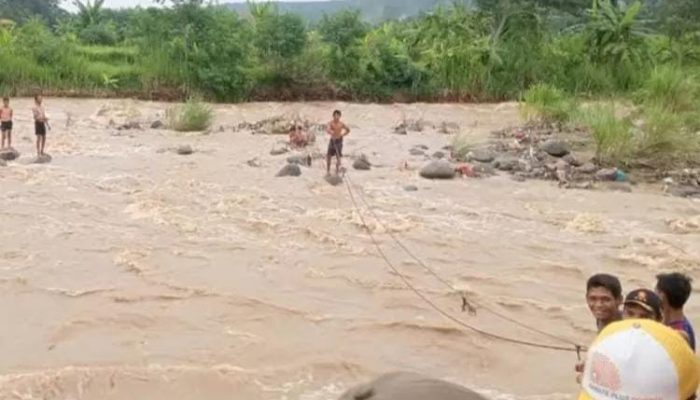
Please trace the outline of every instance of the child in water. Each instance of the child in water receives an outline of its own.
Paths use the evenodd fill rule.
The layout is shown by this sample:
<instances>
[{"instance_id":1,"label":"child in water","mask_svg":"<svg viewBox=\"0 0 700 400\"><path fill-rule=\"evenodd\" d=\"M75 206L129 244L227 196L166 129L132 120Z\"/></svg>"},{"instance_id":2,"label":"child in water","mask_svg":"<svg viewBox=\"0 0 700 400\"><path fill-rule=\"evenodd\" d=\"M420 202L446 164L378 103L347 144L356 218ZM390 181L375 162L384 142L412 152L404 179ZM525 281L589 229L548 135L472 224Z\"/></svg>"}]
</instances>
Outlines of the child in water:
<instances>
[{"instance_id":1,"label":"child in water","mask_svg":"<svg viewBox=\"0 0 700 400\"><path fill-rule=\"evenodd\" d=\"M4 148L13 146L12 145L13 113L13 111L10 107L10 101L8 97L3 97L3 105L0 109L0 127L2 138L1 144L0 148L4 149ZM7 141L7 147L5 144Z\"/></svg>"},{"instance_id":2,"label":"child in water","mask_svg":"<svg viewBox=\"0 0 700 400\"><path fill-rule=\"evenodd\" d=\"M41 95L35 95L35 105L32 110L34 118L35 124L36 146L37 152L37 156L43 156L46 142L47 127L48 119L46 116L45 109L43 105L43 100Z\"/></svg>"},{"instance_id":3,"label":"child in water","mask_svg":"<svg viewBox=\"0 0 700 400\"><path fill-rule=\"evenodd\" d=\"M340 120L341 116L341 112L338 109L333 112L333 119L329 124L327 128L327 132L331 137L329 143L327 154L327 175L330 175L330 166L332 157L335 156L337 160L336 165L336 175L339 174L341 164L343 143L343 138L350 133L350 129Z\"/></svg>"}]
</instances>

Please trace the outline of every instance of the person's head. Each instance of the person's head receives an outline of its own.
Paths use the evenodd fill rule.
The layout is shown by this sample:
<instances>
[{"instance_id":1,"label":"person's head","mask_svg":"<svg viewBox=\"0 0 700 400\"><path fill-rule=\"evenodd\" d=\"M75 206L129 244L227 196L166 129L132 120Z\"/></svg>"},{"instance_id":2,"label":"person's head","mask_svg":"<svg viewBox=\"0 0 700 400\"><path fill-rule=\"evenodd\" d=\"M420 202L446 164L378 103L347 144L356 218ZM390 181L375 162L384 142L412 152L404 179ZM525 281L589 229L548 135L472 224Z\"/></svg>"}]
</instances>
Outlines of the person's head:
<instances>
[{"instance_id":1,"label":"person's head","mask_svg":"<svg viewBox=\"0 0 700 400\"><path fill-rule=\"evenodd\" d=\"M622 302L622 289L619 279L614 276L607 274L597 274L590 277L587 283L587 287L586 298L589 308L594 316L597 320L606 321L615 319L619 313L619 309Z\"/></svg>"},{"instance_id":2,"label":"person's head","mask_svg":"<svg viewBox=\"0 0 700 400\"><path fill-rule=\"evenodd\" d=\"M335 121L339 121L342 115L341 111L339 110L335 110L333 113L333 118Z\"/></svg>"},{"instance_id":3,"label":"person's head","mask_svg":"<svg viewBox=\"0 0 700 400\"><path fill-rule=\"evenodd\" d=\"M39 94L38 94L34 96L35 103L39 105L42 103L43 99L41 95Z\"/></svg>"},{"instance_id":4,"label":"person's head","mask_svg":"<svg viewBox=\"0 0 700 400\"><path fill-rule=\"evenodd\" d=\"M646 289L638 289L630 292L626 297L624 302L623 315L623 319L651 319L660 322L662 319L662 310L661 301L654 291Z\"/></svg>"},{"instance_id":5,"label":"person's head","mask_svg":"<svg viewBox=\"0 0 700 400\"><path fill-rule=\"evenodd\" d=\"M700 367L694 354L683 338L672 329L652 320L627 320L612 323L602 330L588 350L583 376L579 400L640 399L676 399L683 400L692 398L697 390L700 380Z\"/></svg>"},{"instance_id":6,"label":"person's head","mask_svg":"<svg viewBox=\"0 0 700 400\"><path fill-rule=\"evenodd\" d=\"M9 106L10 101L9 97L3 97L3 102L4 106Z\"/></svg>"},{"instance_id":7,"label":"person's head","mask_svg":"<svg viewBox=\"0 0 700 400\"><path fill-rule=\"evenodd\" d=\"M692 290L692 279L684 274L678 273L657 274L657 280L656 291L661 299L664 308L667 308L677 310L681 310L689 298Z\"/></svg>"}]
</instances>

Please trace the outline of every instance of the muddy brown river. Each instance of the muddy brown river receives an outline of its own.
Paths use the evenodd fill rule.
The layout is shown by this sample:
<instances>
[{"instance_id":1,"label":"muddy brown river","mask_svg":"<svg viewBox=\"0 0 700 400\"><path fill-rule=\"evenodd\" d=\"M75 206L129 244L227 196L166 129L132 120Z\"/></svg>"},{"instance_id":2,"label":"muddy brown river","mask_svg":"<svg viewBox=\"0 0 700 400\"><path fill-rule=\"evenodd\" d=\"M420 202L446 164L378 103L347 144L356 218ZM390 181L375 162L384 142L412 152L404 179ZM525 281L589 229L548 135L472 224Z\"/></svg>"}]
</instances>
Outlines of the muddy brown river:
<instances>
[{"instance_id":1,"label":"muddy brown river","mask_svg":"<svg viewBox=\"0 0 700 400\"><path fill-rule=\"evenodd\" d=\"M365 154L375 165L371 171L348 170L356 193L367 201L377 218L360 202L363 217L387 256L407 279L440 307L479 329L519 339L567 346L510 322L509 318L584 345L593 340L595 324L584 303L585 279L594 272L605 271L620 275L625 290L652 286L659 271L680 270L697 277L700 269L700 202L639 189L631 193L559 189L551 182L516 182L505 176L432 182L417 177L425 158L408 154L415 145L427 145L429 155L452 142L452 136L431 131L396 135L391 129L405 117L458 123L464 133L478 142L492 131L519 124L518 105L372 105L337 103L259 103L215 106L216 119L211 132L184 134L165 129L118 130L109 125L137 119L146 129L154 119L162 119L167 104L123 100L47 99L45 105L52 123L47 148L54 162L44 165L29 164L34 154L30 99L15 100L15 146L23 155L0 171L0 399L201 400L333 400L350 385L392 370L416 371L460 383L496 399L572 399L577 393L574 370L576 353L524 347L486 337L458 327L425 304L385 264L367 234L344 185L332 186L324 181L324 167L318 159L297 178L275 178L287 155L271 156L270 151L282 137L232 130L241 122L295 113L318 123L327 121L334 107L341 109L352 132L344 144L347 156ZM476 315L461 312L461 296L442 284L392 241L391 234L470 299L508 318L478 308ZM688 308L691 320L700 324L700 298L696 290ZM182 157L169 149L189 144L196 153ZM310 150L325 151L325 137Z\"/></svg>"}]
</instances>

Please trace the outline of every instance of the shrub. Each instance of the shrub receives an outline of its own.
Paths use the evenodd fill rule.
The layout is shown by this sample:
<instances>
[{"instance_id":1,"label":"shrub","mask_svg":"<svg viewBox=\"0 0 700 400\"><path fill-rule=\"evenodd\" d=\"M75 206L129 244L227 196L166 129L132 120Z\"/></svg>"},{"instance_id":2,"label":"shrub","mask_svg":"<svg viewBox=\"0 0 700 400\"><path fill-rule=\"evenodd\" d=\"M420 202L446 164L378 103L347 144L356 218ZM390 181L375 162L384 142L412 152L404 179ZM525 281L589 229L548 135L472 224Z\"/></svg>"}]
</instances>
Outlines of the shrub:
<instances>
[{"instance_id":1,"label":"shrub","mask_svg":"<svg viewBox=\"0 0 700 400\"><path fill-rule=\"evenodd\" d=\"M200 100L196 98L190 98L185 104L169 109L166 114L168 125L171 129L182 132L201 131L205 130L211 125L213 118L213 111L211 107Z\"/></svg>"},{"instance_id":2,"label":"shrub","mask_svg":"<svg viewBox=\"0 0 700 400\"><path fill-rule=\"evenodd\" d=\"M521 110L524 116L530 120L537 119L546 122L554 122L561 123L566 122L570 119L576 108L575 102L565 94L562 90L547 84L536 84L529 88L522 97Z\"/></svg>"},{"instance_id":3,"label":"shrub","mask_svg":"<svg viewBox=\"0 0 700 400\"><path fill-rule=\"evenodd\" d=\"M645 158L660 166L666 165L677 162L682 163L692 160L700 149L697 135L687 129L685 125L684 116L674 112L660 105L655 105L643 109L644 124L643 130L637 139L636 148L637 155Z\"/></svg>"},{"instance_id":4,"label":"shrub","mask_svg":"<svg viewBox=\"0 0 700 400\"><path fill-rule=\"evenodd\" d=\"M576 116L577 121L589 129L593 137L596 147L596 157L599 163L603 164L616 165L627 160L629 155L632 151L631 147L632 143L632 125L629 119L621 119L616 116L614 105L607 106L601 105L596 105L584 109L578 112Z\"/></svg>"},{"instance_id":5,"label":"shrub","mask_svg":"<svg viewBox=\"0 0 700 400\"><path fill-rule=\"evenodd\" d=\"M676 66L668 65L655 68L651 73L649 77L643 84L642 89L638 91L635 97L639 102L651 105L659 104L673 112L680 112L692 110L697 103L698 93L697 83L683 70Z\"/></svg>"}]
</instances>

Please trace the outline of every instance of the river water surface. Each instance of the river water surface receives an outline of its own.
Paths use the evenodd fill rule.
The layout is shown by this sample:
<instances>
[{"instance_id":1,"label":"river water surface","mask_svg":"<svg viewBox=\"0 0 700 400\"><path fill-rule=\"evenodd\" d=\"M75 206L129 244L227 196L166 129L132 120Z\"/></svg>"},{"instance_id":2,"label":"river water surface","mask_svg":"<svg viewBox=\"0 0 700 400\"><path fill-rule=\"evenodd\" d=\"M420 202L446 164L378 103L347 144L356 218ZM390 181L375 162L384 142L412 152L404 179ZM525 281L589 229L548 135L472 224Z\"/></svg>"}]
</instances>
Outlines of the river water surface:
<instances>
[{"instance_id":1,"label":"river water surface","mask_svg":"<svg viewBox=\"0 0 700 400\"><path fill-rule=\"evenodd\" d=\"M378 215L362 214L390 260L436 304L476 327L515 338L561 345L565 343L536 334L480 308L475 316L460 312L461 297L444 286L391 241L390 233L469 298L512 319L583 344L593 339L595 325L584 304L585 279L594 272L605 271L620 275L626 290L653 284L656 272L679 269L695 276L700 268L700 203L639 190L632 193L564 190L549 182L513 182L508 176L442 182L421 180L416 171L426 160L408 153L416 145L428 146L428 155L451 143L452 136L436 133L392 134L392 128L405 117L458 123L475 140L519 122L517 105L367 105L336 103L262 103L216 106L216 120L209 134L185 134L164 130L118 130L108 125L136 118L146 126L163 115L166 104L118 100L46 100L52 123L47 150L55 159L48 165L29 164L34 149L29 99L15 100L15 145L23 157L0 170L0 399L150 399L332 400L349 386L387 371L410 370L458 382L497 399L567 399L575 396L574 353L516 346L460 329L427 306L390 271L365 232L344 185L333 187L323 180L324 168L318 160L298 178L274 178L286 158L268 154L282 137L236 132L231 127L276 115L296 113L315 122L325 122L334 108L340 108L353 131L344 144L346 155L365 153L376 166L368 172L349 170L355 190ZM696 292L689 305L690 318L699 323L700 301ZM168 149L190 144L197 152L181 157ZM315 148L324 151L325 137ZM246 164L257 157L259 167Z\"/></svg>"}]
</instances>

